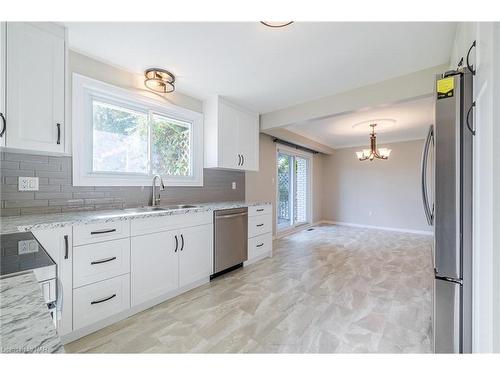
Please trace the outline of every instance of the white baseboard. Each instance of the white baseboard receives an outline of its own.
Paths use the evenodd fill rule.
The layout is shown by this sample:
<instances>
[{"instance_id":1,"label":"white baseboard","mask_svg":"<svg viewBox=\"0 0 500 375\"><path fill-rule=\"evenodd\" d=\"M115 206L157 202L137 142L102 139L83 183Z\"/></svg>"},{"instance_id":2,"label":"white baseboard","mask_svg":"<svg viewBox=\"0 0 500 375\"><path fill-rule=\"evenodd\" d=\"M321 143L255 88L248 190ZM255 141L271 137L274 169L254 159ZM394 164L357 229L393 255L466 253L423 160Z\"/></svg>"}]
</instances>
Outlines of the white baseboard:
<instances>
[{"instance_id":1,"label":"white baseboard","mask_svg":"<svg viewBox=\"0 0 500 375\"><path fill-rule=\"evenodd\" d=\"M435 234L431 231L416 230L403 228L386 227L361 224L344 222L332 221L324 220L319 223L326 224L339 225L346 226L363 228L376 229L381 230L392 231L406 233L418 234L427 235L433 235Z\"/></svg>"}]
</instances>

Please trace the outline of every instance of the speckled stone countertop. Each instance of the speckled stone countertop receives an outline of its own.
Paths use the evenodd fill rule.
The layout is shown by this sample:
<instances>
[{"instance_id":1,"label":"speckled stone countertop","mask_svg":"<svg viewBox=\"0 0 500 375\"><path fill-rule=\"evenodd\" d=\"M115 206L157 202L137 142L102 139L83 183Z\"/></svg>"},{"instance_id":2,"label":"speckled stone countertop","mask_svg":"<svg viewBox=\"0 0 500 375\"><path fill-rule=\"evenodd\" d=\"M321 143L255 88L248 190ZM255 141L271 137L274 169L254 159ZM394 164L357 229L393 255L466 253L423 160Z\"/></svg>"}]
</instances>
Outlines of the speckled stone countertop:
<instances>
[{"instance_id":1,"label":"speckled stone countertop","mask_svg":"<svg viewBox=\"0 0 500 375\"><path fill-rule=\"evenodd\" d=\"M156 217L186 214L224 209L255 206L262 205L269 205L272 203L266 202L219 202L215 203L198 203L196 208L174 209L170 209L162 211L133 212L129 209L102 211L73 212L42 215L32 215L5 217L1 217L0 230L0 234L13 233L19 231L25 231L57 228L71 225L96 223Z\"/></svg>"},{"instance_id":2,"label":"speckled stone countertop","mask_svg":"<svg viewBox=\"0 0 500 375\"><path fill-rule=\"evenodd\" d=\"M0 279L0 352L5 353L63 353L64 349L50 316L33 271L29 271L21 275Z\"/></svg>"}]
</instances>

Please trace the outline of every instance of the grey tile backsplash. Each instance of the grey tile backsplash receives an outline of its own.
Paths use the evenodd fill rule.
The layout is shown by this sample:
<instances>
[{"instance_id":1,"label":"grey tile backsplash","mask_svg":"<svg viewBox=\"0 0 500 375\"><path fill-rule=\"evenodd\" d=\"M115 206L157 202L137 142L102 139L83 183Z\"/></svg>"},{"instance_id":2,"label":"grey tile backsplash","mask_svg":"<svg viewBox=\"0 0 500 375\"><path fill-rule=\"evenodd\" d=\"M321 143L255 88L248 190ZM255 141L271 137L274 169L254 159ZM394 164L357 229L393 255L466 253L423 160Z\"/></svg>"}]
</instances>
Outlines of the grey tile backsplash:
<instances>
[{"instance_id":1,"label":"grey tile backsplash","mask_svg":"<svg viewBox=\"0 0 500 375\"><path fill-rule=\"evenodd\" d=\"M1 216L6 216L88 210L95 210L132 207L149 204L151 193L151 187L96 187L72 186L72 162L71 157L63 156L59 157L35 155L26 153L13 153L0 151L1 175ZM216 202L221 201L236 201L245 199L245 172L204 169L204 187L167 187L165 191L161 192L161 204ZM34 176L39 177L39 190L34 192L18 192L18 176L29 177ZM236 182L236 190L231 187L231 182Z\"/></svg>"}]
</instances>

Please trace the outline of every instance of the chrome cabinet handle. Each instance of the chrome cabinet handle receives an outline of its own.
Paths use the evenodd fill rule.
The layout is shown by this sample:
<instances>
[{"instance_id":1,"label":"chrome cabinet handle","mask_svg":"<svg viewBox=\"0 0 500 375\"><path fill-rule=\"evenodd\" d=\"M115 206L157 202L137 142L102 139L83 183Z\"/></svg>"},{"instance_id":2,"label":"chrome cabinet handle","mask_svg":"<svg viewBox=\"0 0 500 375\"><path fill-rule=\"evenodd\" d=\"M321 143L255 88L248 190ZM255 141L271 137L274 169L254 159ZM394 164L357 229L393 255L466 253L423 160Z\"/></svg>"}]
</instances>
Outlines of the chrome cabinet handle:
<instances>
[{"instance_id":1,"label":"chrome cabinet handle","mask_svg":"<svg viewBox=\"0 0 500 375\"><path fill-rule=\"evenodd\" d=\"M241 155L242 159L242 164L241 165L243 166L245 161L244 156L243 154Z\"/></svg>"},{"instance_id":2,"label":"chrome cabinet handle","mask_svg":"<svg viewBox=\"0 0 500 375\"><path fill-rule=\"evenodd\" d=\"M60 144L61 136L61 127L60 123L55 124L57 125L57 144Z\"/></svg>"},{"instance_id":3,"label":"chrome cabinet handle","mask_svg":"<svg viewBox=\"0 0 500 375\"><path fill-rule=\"evenodd\" d=\"M116 229L103 229L105 230L91 231L91 233L89 234L94 235L109 233L116 232Z\"/></svg>"},{"instance_id":4,"label":"chrome cabinet handle","mask_svg":"<svg viewBox=\"0 0 500 375\"><path fill-rule=\"evenodd\" d=\"M265 244L263 243L256 245L256 247L261 247Z\"/></svg>"},{"instance_id":5,"label":"chrome cabinet handle","mask_svg":"<svg viewBox=\"0 0 500 375\"><path fill-rule=\"evenodd\" d=\"M114 294L110 296L99 300L91 301L91 305L102 303L112 299L117 296L115 295L117 294Z\"/></svg>"},{"instance_id":6,"label":"chrome cabinet handle","mask_svg":"<svg viewBox=\"0 0 500 375\"><path fill-rule=\"evenodd\" d=\"M178 242L178 238L176 234L175 236L175 248L174 252L177 252L179 243Z\"/></svg>"},{"instance_id":7,"label":"chrome cabinet handle","mask_svg":"<svg viewBox=\"0 0 500 375\"><path fill-rule=\"evenodd\" d=\"M434 138L433 125L431 125L429 129L427 137L425 142L423 151L422 155L421 168L421 183L422 199L424 208L424 212L426 216L427 221L429 225L433 225L434 207L431 209L429 205L427 190L427 171L428 155L431 143L434 144Z\"/></svg>"},{"instance_id":8,"label":"chrome cabinet handle","mask_svg":"<svg viewBox=\"0 0 500 375\"><path fill-rule=\"evenodd\" d=\"M242 158L241 154L238 154L238 166L241 166L242 164Z\"/></svg>"},{"instance_id":9,"label":"chrome cabinet handle","mask_svg":"<svg viewBox=\"0 0 500 375\"><path fill-rule=\"evenodd\" d=\"M0 116L2 120L3 125L2 126L2 130L0 132L0 136L1 138L4 134L6 130L6 121L5 117L3 113L0 113Z\"/></svg>"},{"instance_id":10,"label":"chrome cabinet handle","mask_svg":"<svg viewBox=\"0 0 500 375\"><path fill-rule=\"evenodd\" d=\"M184 239L183 234L180 235L181 239L181 247L180 251L183 251L184 245Z\"/></svg>"},{"instance_id":11,"label":"chrome cabinet handle","mask_svg":"<svg viewBox=\"0 0 500 375\"><path fill-rule=\"evenodd\" d=\"M112 261L117 259L115 255L114 257L109 257L111 258L102 259L97 261L93 261L89 264L93 265L105 263Z\"/></svg>"},{"instance_id":12,"label":"chrome cabinet handle","mask_svg":"<svg viewBox=\"0 0 500 375\"><path fill-rule=\"evenodd\" d=\"M69 237L68 235L64 235L65 248L65 252L64 259L68 259L69 253L69 240L68 242Z\"/></svg>"}]
</instances>

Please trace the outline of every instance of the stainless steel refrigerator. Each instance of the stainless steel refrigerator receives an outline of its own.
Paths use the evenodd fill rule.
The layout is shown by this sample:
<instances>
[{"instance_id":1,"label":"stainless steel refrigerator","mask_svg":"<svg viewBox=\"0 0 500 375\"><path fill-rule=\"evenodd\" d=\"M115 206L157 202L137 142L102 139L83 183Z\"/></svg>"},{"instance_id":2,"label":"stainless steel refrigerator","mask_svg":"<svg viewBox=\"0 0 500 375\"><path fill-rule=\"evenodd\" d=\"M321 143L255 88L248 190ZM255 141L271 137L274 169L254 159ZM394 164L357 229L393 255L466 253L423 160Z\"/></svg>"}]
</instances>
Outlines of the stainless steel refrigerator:
<instances>
[{"instance_id":1,"label":"stainless steel refrigerator","mask_svg":"<svg viewBox=\"0 0 500 375\"><path fill-rule=\"evenodd\" d=\"M434 226L434 240L433 253L434 267L433 322L434 352L439 353L469 353L472 349L472 206L473 127L471 113L472 105L472 75L469 71L459 70L436 76L435 109L435 124L430 129L425 143L422 161L422 193L425 213L429 224ZM429 174L433 175L433 183L429 183Z\"/></svg>"}]
</instances>

